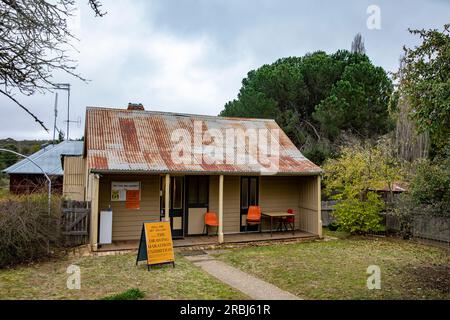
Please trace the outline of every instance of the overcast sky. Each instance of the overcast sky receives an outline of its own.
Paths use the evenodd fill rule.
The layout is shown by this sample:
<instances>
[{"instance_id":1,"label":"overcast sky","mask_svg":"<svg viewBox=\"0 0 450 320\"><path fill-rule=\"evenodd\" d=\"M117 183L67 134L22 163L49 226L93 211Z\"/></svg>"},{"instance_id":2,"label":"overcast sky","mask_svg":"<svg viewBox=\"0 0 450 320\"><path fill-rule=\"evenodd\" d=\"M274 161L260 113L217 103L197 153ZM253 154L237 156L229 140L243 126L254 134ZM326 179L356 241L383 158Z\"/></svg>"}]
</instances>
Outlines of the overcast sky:
<instances>
[{"instance_id":1,"label":"overcast sky","mask_svg":"<svg viewBox=\"0 0 450 320\"><path fill-rule=\"evenodd\" d=\"M363 36L367 53L373 62L389 71L396 71L403 45L412 46L418 43L416 38L407 32L407 28L440 28L450 21L450 0L418 1L366 1L362 0L334 1L264 0L103 0L103 9L109 13L101 18L96 18L84 0L78 0L80 8L77 17L71 24L80 40L76 45L80 52L74 55L78 61L78 72L91 81L87 84L66 75L56 75L57 81L72 83L70 120L81 119L81 125L71 124L70 138L82 137L84 128L84 115L86 106L101 106L125 108L128 102L142 102L147 110L156 110L216 115L222 110L225 103L236 97L243 78L248 71L285 56L301 56L306 53L321 50L331 53L339 49L349 49L354 35L359 31ZM1 117L0 122L0 138L31 139L51 139L52 133L47 133L24 112L4 97L0 96ZM53 114L54 94L49 93L30 97L14 96L26 105L49 127L53 127ZM366 12L369 5L377 5L380 9L380 29L368 29L366 20L372 16ZM59 96L58 126L65 129L64 121L67 116L66 95L61 92Z\"/></svg>"}]
</instances>

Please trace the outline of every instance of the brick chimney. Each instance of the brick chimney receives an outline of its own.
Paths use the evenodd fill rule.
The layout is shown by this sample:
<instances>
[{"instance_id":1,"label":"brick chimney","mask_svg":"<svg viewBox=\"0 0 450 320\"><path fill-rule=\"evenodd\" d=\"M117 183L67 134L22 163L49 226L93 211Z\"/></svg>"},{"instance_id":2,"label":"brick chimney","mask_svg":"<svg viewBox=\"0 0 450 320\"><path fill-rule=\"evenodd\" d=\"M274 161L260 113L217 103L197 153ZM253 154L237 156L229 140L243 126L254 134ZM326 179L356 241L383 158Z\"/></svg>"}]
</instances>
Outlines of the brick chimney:
<instances>
[{"instance_id":1,"label":"brick chimney","mask_svg":"<svg viewBox=\"0 0 450 320\"><path fill-rule=\"evenodd\" d=\"M145 110L143 104L141 103L128 103L128 105L127 110L131 110L131 111L135 110L139 110L141 111Z\"/></svg>"}]
</instances>

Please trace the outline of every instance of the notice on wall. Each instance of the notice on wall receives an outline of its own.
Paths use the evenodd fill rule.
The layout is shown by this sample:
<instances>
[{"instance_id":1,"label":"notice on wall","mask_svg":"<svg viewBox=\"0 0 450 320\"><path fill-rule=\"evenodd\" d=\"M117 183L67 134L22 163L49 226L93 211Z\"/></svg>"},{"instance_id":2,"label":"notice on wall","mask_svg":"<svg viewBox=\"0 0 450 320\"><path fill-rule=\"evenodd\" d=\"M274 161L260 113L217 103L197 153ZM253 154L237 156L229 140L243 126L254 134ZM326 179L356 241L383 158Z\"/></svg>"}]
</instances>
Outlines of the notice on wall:
<instances>
[{"instance_id":1,"label":"notice on wall","mask_svg":"<svg viewBox=\"0 0 450 320\"><path fill-rule=\"evenodd\" d=\"M126 200L125 207L128 209L140 209L140 194L139 190L126 190Z\"/></svg>"},{"instance_id":2,"label":"notice on wall","mask_svg":"<svg viewBox=\"0 0 450 320\"><path fill-rule=\"evenodd\" d=\"M140 182L131 182L125 181L127 182L112 182L111 185L111 201L126 201L127 199L127 190L136 190L140 193Z\"/></svg>"},{"instance_id":3,"label":"notice on wall","mask_svg":"<svg viewBox=\"0 0 450 320\"><path fill-rule=\"evenodd\" d=\"M147 261L147 266L170 263L174 265L174 256L173 245L170 226L170 222L166 221L156 222L144 222L143 225L137 259L136 264L140 261L145 260Z\"/></svg>"}]
</instances>

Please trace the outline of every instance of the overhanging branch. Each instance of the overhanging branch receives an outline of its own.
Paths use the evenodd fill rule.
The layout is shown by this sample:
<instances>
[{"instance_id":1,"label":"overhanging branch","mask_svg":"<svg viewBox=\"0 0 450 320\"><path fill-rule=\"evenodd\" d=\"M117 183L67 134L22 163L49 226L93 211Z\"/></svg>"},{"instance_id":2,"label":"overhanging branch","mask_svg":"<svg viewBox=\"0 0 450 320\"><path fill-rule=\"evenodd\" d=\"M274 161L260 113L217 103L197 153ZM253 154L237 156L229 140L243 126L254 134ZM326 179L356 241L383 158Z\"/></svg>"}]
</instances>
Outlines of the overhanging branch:
<instances>
[{"instance_id":1,"label":"overhanging branch","mask_svg":"<svg viewBox=\"0 0 450 320\"><path fill-rule=\"evenodd\" d=\"M1 89L0 88L0 93L1 93L17 104L20 107L28 113L38 124L48 132L49 132L49 130L40 119L39 119L27 108L14 98L13 96L6 92Z\"/></svg>"}]
</instances>

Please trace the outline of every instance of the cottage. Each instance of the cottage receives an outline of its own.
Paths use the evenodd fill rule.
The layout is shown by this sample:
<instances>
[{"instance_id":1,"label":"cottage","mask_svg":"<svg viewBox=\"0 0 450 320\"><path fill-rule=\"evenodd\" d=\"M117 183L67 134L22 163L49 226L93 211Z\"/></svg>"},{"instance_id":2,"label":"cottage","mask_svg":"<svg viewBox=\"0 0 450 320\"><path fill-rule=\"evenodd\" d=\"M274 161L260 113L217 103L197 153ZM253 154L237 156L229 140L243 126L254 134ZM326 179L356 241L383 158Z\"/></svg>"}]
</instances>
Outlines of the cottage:
<instances>
[{"instance_id":1,"label":"cottage","mask_svg":"<svg viewBox=\"0 0 450 320\"><path fill-rule=\"evenodd\" d=\"M143 106L130 104L127 109L88 107L86 113L85 140L83 156L65 159L65 175L71 175L80 191L75 194L83 194L92 207L90 241L93 250L97 250L99 243L100 211L112 210L112 243L135 241L139 239L143 221L166 220L171 222L173 238L183 238L205 234L204 216L208 211L217 214L217 242L222 243L230 235L268 231L277 227L264 218L261 225L246 225L250 205L258 205L263 212L286 212L289 208L295 217L294 228L315 236L321 236L320 204L320 168L304 157L274 120L264 119L232 118L151 111L146 111Z\"/></svg>"},{"instance_id":2,"label":"cottage","mask_svg":"<svg viewBox=\"0 0 450 320\"><path fill-rule=\"evenodd\" d=\"M39 166L47 174L52 181L52 192L60 195L63 191L63 170L61 162L61 158L66 155L74 156L78 156L82 155L83 149L83 141L64 141L58 144L52 144L45 146L38 151L28 157L34 162L32 162L26 158L3 170L3 172L9 175L10 183L10 192L14 194L26 194L41 191L42 187L46 187L47 181ZM39 167L34 164L35 162Z\"/></svg>"}]
</instances>

